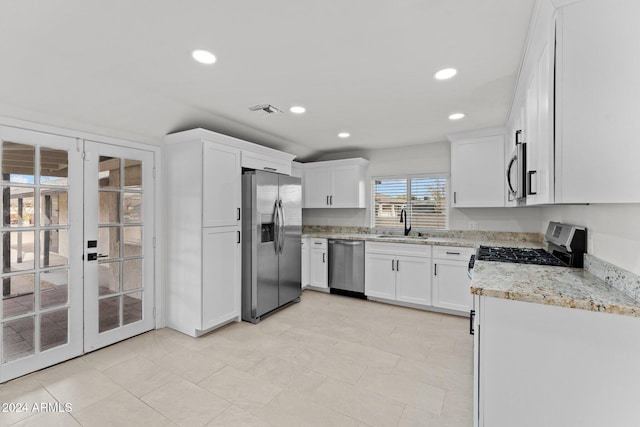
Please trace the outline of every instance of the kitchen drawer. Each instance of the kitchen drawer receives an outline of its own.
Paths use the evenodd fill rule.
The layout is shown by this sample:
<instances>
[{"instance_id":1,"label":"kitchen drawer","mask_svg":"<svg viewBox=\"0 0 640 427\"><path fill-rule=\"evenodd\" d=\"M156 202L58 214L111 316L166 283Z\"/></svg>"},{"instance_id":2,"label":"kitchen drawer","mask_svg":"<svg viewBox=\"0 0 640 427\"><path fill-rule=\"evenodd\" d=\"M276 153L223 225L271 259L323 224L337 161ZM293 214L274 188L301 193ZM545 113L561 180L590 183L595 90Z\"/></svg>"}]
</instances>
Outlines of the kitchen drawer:
<instances>
[{"instance_id":1,"label":"kitchen drawer","mask_svg":"<svg viewBox=\"0 0 640 427\"><path fill-rule=\"evenodd\" d=\"M464 247L446 246L433 246L433 258L442 259L469 261L471 255L477 252L475 248Z\"/></svg>"},{"instance_id":2,"label":"kitchen drawer","mask_svg":"<svg viewBox=\"0 0 640 427\"><path fill-rule=\"evenodd\" d=\"M390 243L370 242L366 242L365 248L366 253L371 253L388 254L401 256L431 257L431 245L403 243Z\"/></svg>"},{"instance_id":3,"label":"kitchen drawer","mask_svg":"<svg viewBox=\"0 0 640 427\"><path fill-rule=\"evenodd\" d=\"M242 166L241 167L278 173L286 175L291 175L291 162L265 156L255 153L243 151L241 160Z\"/></svg>"},{"instance_id":4,"label":"kitchen drawer","mask_svg":"<svg viewBox=\"0 0 640 427\"><path fill-rule=\"evenodd\" d=\"M310 241L310 249L327 249L328 246L327 239L315 238L311 238Z\"/></svg>"}]
</instances>

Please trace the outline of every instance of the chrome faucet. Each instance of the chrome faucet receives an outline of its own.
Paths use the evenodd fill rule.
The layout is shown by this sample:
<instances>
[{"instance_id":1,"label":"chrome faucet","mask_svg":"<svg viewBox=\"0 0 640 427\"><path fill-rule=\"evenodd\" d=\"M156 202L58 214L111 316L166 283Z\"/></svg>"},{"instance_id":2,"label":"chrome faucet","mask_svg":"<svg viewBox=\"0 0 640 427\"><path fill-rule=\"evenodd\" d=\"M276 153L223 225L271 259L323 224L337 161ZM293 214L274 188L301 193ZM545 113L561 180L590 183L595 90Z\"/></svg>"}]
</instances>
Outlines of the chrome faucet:
<instances>
[{"instance_id":1,"label":"chrome faucet","mask_svg":"<svg viewBox=\"0 0 640 427\"><path fill-rule=\"evenodd\" d=\"M404 223L404 235L408 237L410 230L411 232L411 225L409 225L409 222L407 218L407 213L405 208L404 207L401 211L400 218L400 223Z\"/></svg>"}]
</instances>

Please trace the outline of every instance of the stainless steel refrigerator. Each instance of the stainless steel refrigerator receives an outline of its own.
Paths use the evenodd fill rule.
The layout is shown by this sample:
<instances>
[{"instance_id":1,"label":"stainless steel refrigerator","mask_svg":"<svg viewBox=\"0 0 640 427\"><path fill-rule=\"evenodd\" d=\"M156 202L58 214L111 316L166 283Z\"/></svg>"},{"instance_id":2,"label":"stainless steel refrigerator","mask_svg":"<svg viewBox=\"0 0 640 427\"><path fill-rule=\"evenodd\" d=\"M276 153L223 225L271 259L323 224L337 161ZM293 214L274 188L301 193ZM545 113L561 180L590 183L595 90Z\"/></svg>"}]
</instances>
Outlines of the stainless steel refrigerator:
<instances>
[{"instance_id":1,"label":"stainless steel refrigerator","mask_svg":"<svg viewBox=\"0 0 640 427\"><path fill-rule=\"evenodd\" d=\"M294 301L299 301L301 290L301 240L302 218L302 200L301 179L268 172L253 170L243 172L242 183L242 232L243 236L242 261L242 319L257 324L261 318Z\"/></svg>"}]
</instances>

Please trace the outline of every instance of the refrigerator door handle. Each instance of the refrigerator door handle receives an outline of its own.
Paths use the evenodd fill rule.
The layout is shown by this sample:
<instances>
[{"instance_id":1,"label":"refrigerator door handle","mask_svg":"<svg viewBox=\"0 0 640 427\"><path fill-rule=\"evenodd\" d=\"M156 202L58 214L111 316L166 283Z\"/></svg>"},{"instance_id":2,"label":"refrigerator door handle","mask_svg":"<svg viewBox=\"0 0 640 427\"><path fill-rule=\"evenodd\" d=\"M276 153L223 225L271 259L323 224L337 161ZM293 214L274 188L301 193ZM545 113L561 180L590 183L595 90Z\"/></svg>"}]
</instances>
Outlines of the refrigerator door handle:
<instances>
[{"instance_id":1,"label":"refrigerator door handle","mask_svg":"<svg viewBox=\"0 0 640 427\"><path fill-rule=\"evenodd\" d=\"M282 253L283 251L285 240L285 216L284 211L281 200L278 201L278 206L280 210L280 216L279 214L280 222L279 227L280 237L279 239L280 249L279 253Z\"/></svg>"},{"instance_id":2,"label":"refrigerator door handle","mask_svg":"<svg viewBox=\"0 0 640 427\"><path fill-rule=\"evenodd\" d=\"M275 251L277 255L279 253L280 237L280 213L278 205L278 200L275 201L274 210L274 215L273 213L274 219L274 239Z\"/></svg>"}]
</instances>

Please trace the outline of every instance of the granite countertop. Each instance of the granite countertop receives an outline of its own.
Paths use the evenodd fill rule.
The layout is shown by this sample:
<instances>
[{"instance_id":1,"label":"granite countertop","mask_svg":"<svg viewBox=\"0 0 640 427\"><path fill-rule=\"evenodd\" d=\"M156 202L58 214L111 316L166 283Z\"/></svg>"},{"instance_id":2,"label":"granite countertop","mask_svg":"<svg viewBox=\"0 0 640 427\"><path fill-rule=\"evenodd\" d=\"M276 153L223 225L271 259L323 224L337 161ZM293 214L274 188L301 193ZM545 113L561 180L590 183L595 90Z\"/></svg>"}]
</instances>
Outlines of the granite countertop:
<instances>
[{"instance_id":1,"label":"granite countertop","mask_svg":"<svg viewBox=\"0 0 640 427\"><path fill-rule=\"evenodd\" d=\"M507 240L503 238L494 239L490 236L479 238L467 237L423 236L416 236L406 237L401 235L354 233L309 232L301 234L303 237L333 239L354 240L359 240L377 242L420 244L425 245L448 246L476 248L482 245L512 247L538 248L543 247L541 243L529 241Z\"/></svg>"},{"instance_id":2,"label":"granite countertop","mask_svg":"<svg viewBox=\"0 0 640 427\"><path fill-rule=\"evenodd\" d=\"M640 317L640 303L627 294L617 289L586 270L574 268L519 264L484 261L475 261L471 286L472 294L520 301L623 315Z\"/></svg>"}]
</instances>

